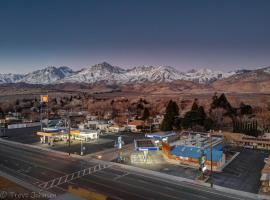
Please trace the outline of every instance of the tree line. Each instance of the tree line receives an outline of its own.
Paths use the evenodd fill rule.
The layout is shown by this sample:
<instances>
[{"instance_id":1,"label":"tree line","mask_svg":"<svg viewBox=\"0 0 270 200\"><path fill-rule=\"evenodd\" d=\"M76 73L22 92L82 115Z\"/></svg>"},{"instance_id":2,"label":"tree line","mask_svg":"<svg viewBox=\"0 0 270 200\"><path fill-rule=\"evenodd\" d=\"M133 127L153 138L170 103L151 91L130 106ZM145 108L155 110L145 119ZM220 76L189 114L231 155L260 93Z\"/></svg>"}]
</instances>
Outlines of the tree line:
<instances>
[{"instance_id":1,"label":"tree line","mask_svg":"<svg viewBox=\"0 0 270 200\"><path fill-rule=\"evenodd\" d=\"M241 126L239 120L244 116L249 116L253 114L252 106L247 105L242 102L237 108L233 107L228 100L225 94L223 92L219 97L216 92L212 98L209 110L206 112L204 107L199 104L199 99L195 98L190 110L181 117L179 114L179 108L176 102L171 99L167 105L165 113L164 118L160 127L161 131L167 131L185 129L199 130L204 131L208 131L211 129L220 129L224 128L227 122L234 132L239 132L255 136L259 135L257 122L248 123Z\"/></svg>"}]
</instances>

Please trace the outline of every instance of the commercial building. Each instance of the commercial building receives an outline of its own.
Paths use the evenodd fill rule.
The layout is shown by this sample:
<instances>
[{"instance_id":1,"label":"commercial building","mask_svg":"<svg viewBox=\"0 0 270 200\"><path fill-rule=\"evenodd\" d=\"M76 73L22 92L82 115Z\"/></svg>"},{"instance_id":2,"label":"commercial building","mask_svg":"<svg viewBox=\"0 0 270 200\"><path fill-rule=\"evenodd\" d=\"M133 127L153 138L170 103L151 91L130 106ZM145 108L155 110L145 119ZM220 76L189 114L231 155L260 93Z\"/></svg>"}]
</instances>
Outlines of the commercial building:
<instances>
[{"instance_id":1,"label":"commercial building","mask_svg":"<svg viewBox=\"0 0 270 200\"><path fill-rule=\"evenodd\" d=\"M79 140L88 141L95 140L99 139L99 131L97 130L88 129L85 129L81 130L73 130L69 133L72 135L72 139Z\"/></svg>"},{"instance_id":2,"label":"commercial building","mask_svg":"<svg viewBox=\"0 0 270 200\"><path fill-rule=\"evenodd\" d=\"M225 132L221 133L221 134L227 142L231 144L232 145L239 146L247 148L257 149L261 149L270 150L270 138L268 137L254 137L245 135L240 133Z\"/></svg>"},{"instance_id":3,"label":"commercial building","mask_svg":"<svg viewBox=\"0 0 270 200\"><path fill-rule=\"evenodd\" d=\"M99 130L104 133L107 132L109 132L109 126L110 126L112 125L108 122L110 121L102 120L90 120L85 123L79 124L79 129L88 129Z\"/></svg>"},{"instance_id":4,"label":"commercial building","mask_svg":"<svg viewBox=\"0 0 270 200\"><path fill-rule=\"evenodd\" d=\"M260 189L262 193L270 193L270 156L266 159L266 163L264 167L261 172L261 179L260 177L261 185L261 189Z\"/></svg>"},{"instance_id":5,"label":"commercial building","mask_svg":"<svg viewBox=\"0 0 270 200\"><path fill-rule=\"evenodd\" d=\"M40 142L43 144L47 143L52 146L53 146L55 141L58 141L63 140L67 138L67 130L66 128L52 127L46 128L48 127L42 129L44 130L36 133L38 134L36 135L40 136Z\"/></svg>"},{"instance_id":6,"label":"commercial building","mask_svg":"<svg viewBox=\"0 0 270 200\"><path fill-rule=\"evenodd\" d=\"M135 150L140 151L154 151L159 150L159 147L154 144L152 140L148 139L142 139L138 140L134 140Z\"/></svg>"},{"instance_id":7,"label":"commercial building","mask_svg":"<svg viewBox=\"0 0 270 200\"><path fill-rule=\"evenodd\" d=\"M121 132L126 130L126 128L122 126L115 124L112 125L108 128L109 132L116 133Z\"/></svg>"},{"instance_id":8,"label":"commercial building","mask_svg":"<svg viewBox=\"0 0 270 200\"><path fill-rule=\"evenodd\" d=\"M167 131L169 132L158 132L146 134L145 133L145 137L153 140L153 142L159 146L161 146L162 142L169 143L176 140L177 136L176 132L172 131Z\"/></svg>"},{"instance_id":9,"label":"commercial building","mask_svg":"<svg viewBox=\"0 0 270 200\"><path fill-rule=\"evenodd\" d=\"M167 158L183 164L199 167L200 160L204 155L206 162L205 160L205 165L207 169L211 169L211 156L212 158L212 164L213 170L218 171L225 163L225 155L222 150L223 142L223 137L211 137L212 142L206 133L189 133L181 136L180 140L175 141L170 143L162 143L162 149L164 154ZM211 147L212 144L212 149Z\"/></svg>"}]
</instances>

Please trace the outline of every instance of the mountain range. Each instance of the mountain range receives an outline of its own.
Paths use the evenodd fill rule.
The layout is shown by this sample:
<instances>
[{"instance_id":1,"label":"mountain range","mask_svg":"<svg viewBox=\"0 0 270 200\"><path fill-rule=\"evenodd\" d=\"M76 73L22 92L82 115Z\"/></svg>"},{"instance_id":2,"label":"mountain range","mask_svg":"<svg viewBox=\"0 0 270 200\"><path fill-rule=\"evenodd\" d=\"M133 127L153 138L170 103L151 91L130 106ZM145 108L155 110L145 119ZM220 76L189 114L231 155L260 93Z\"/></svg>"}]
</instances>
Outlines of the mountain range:
<instances>
[{"instance_id":1,"label":"mountain range","mask_svg":"<svg viewBox=\"0 0 270 200\"><path fill-rule=\"evenodd\" d=\"M90 90L95 92L102 91L116 91L141 93L150 94L169 94L185 92L188 93L207 93L215 91L219 92L248 93L270 93L270 67L267 67L250 70L245 69L228 72L217 71L209 69L204 69L192 70L185 72L181 72L172 67L166 66L141 66L128 69L124 69L104 62L76 71L68 67L55 67L51 66L25 74L0 74L0 85L6 92L13 88L21 89L23 91L33 88L45 88L71 90L72 88L76 90Z\"/></svg>"},{"instance_id":2,"label":"mountain range","mask_svg":"<svg viewBox=\"0 0 270 200\"><path fill-rule=\"evenodd\" d=\"M90 67L84 68L78 71L75 71L68 67L58 67L50 66L43 69L34 71L26 74L0 74L0 84L7 83L16 83L39 84L44 85L48 84L67 83L86 83L91 84L101 82L108 84L125 84L129 83L164 82L170 82L178 80L185 80L192 81L198 83L210 83L237 75L250 72L249 70L234 71L230 72L215 71L210 69L206 69L192 70L185 72L181 72L172 67L168 66L142 66L136 67L129 69L125 69L115 66L113 66L105 62L97 64Z\"/></svg>"}]
</instances>

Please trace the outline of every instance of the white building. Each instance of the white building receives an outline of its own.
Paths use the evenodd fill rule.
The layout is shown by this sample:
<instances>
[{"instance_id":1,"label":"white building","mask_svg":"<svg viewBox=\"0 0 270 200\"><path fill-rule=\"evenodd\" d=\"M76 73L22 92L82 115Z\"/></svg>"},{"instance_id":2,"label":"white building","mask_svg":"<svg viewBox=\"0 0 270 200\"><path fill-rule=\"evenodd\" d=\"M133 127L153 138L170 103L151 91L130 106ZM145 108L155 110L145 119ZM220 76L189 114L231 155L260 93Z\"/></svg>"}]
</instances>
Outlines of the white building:
<instances>
[{"instance_id":1,"label":"white building","mask_svg":"<svg viewBox=\"0 0 270 200\"><path fill-rule=\"evenodd\" d=\"M82 140L86 141L95 140L99 139L99 131L97 130L87 129L83 129L81 130L77 130L71 131L71 135L73 136L73 139Z\"/></svg>"},{"instance_id":2,"label":"white building","mask_svg":"<svg viewBox=\"0 0 270 200\"><path fill-rule=\"evenodd\" d=\"M122 132L126 130L126 128L115 124L109 127L109 132L115 133Z\"/></svg>"}]
</instances>

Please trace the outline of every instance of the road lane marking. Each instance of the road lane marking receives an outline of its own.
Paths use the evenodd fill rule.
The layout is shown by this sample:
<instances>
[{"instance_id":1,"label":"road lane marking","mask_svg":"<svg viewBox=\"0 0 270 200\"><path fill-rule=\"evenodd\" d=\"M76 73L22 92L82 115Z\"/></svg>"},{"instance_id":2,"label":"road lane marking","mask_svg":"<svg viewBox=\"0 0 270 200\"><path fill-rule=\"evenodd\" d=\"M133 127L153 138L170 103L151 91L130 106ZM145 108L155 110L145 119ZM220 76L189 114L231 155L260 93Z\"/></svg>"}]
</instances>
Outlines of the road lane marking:
<instances>
[{"instance_id":1,"label":"road lane marking","mask_svg":"<svg viewBox=\"0 0 270 200\"><path fill-rule=\"evenodd\" d=\"M124 177L125 176L129 175L129 173L126 173L122 175L117 175L117 177L113 178L113 180L117 180Z\"/></svg>"},{"instance_id":2,"label":"road lane marking","mask_svg":"<svg viewBox=\"0 0 270 200\"><path fill-rule=\"evenodd\" d=\"M51 188L59 186L59 185L67 183L79 178L83 177L84 176L89 175L98 171L100 171L107 168L111 167L111 165L104 165L101 164L88 168L89 169L88 173L86 173L86 169L81 170L64 176L59 177L49 181L39 184L39 187L45 190L51 189ZM66 177L65 181L63 182L60 180L65 177ZM91 171L92 168L92 173Z\"/></svg>"}]
</instances>

